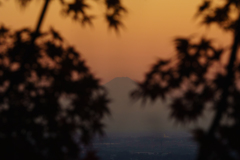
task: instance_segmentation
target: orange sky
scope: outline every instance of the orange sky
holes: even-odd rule
[[[87,64],[95,75],[103,81],[100,82],[104,83],[116,77],[128,77],[134,80],[142,80],[151,65],[156,61],[158,57],[169,57],[174,54],[174,47],[172,41],[176,36],[186,36],[195,35],[199,37],[204,36],[214,38],[221,45],[229,44],[231,40],[230,34],[219,31],[215,25],[209,28],[200,25],[198,20],[193,19],[197,7],[202,0],[123,0],[124,5],[128,8],[129,13],[124,18],[125,28],[121,30],[120,35],[115,34],[113,31],[109,31],[103,17],[104,9],[102,5],[94,5],[92,8],[93,13],[97,15],[97,19],[93,21],[94,27],[83,27],[78,23],[69,18],[61,16],[60,11],[59,1],[53,0],[50,4],[41,30],[45,30],[52,26],[61,33],[68,43],[75,46],[81,53]],[[27,9],[23,9],[16,4],[14,0],[9,1],[3,1],[4,3],[0,9],[0,22],[13,29],[17,29],[23,27],[35,27],[37,19],[42,8],[43,0],[34,0]]]

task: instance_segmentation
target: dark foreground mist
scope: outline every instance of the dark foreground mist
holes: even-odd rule
[[[190,135],[186,134],[180,134],[162,133],[162,134],[147,136],[128,136],[110,135],[107,137],[95,140],[94,144],[93,144],[95,148],[98,152],[98,154],[101,160],[159,160],[191,160],[195,159],[197,150],[197,145],[191,139]]]

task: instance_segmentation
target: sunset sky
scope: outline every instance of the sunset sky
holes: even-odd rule
[[[143,80],[144,74],[150,69],[149,67],[160,57],[166,58],[174,55],[174,48],[173,41],[174,37],[179,36],[189,37],[190,36],[201,37],[203,36],[212,38],[220,45],[228,46],[231,42],[231,35],[220,30],[215,26],[207,27],[200,25],[200,19],[193,19],[197,9],[202,0],[123,0],[123,3],[128,10],[128,14],[122,18],[125,26],[120,30],[120,34],[116,34],[113,30],[109,30],[107,24],[104,20],[104,6],[100,4],[96,4],[92,6],[91,12],[98,17],[93,22],[94,26],[88,26],[82,27],[79,23],[75,22],[69,17],[65,17],[60,14],[61,8],[57,0],[53,0],[49,7],[41,29],[42,31],[47,30],[51,25],[58,31],[59,31],[68,43],[75,46],[85,60],[93,73],[102,80],[101,83],[103,84],[116,77],[128,77],[134,80]],[[27,8],[23,9],[13,0],[4,2],[0,8],[0,23],[13,29],[19,29],[23,27],[35,27],[38,18],[43,5],[43,0],[36,0],[30,4]]]

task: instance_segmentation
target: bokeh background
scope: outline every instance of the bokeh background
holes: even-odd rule
[[[210,27],[202,26],[199,19],[194,16],[196,14],[197,8],[201,3],[201,0],[167,0],[123,0],[123,4],[128,9],[128,13],[123,18],[124,27],[120,28],[120,33],[108,29],[107,23],[104,23],[104,6],[100,2],[93,2],[89,11],[96,16],[92,26],[82,26],[79,22],[74,22],[71,18],[64,16],[61,12],[61,7],[58,1],[53,0],[47,11],[41,30],[43,31],[49,29],[49,26],[54,27],[70,44],[75,46],[77,50],[81,52],[82,56],[86,61],[88,65],[96,76],[101,79],[101,84],[105,84],[116,77],[128,77],[136,81],[141,81],[151,65],[160,57],[165,58],[171,57],[174,53],[173,39],[177,36],[199,37],[204,36],[208,38],[212,38],[219,46],[228,46],[232,42],[230,33],[221,31],[216,26],[212,25]],[[0,22],[12,29],[18,29],[22,27],[35,27],[37,18],[43,5],[43,1],[37,0],[29,5],[29,7],[23,8],[13,1],[4,1],[3,5],[0,10]]]

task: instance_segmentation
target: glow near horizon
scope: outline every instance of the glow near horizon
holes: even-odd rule
[[[120,35],[115,34],[114,31],[109,31],[103,17],[104,9],[101,5],[93,5],[92,10],[98,17],[93,21],[94,27],[82,27],[77,23],[72,21],[70,17],[66,18],[60,15],[60,5],[56,1],[52,1],[49,7],[41,29],[46,30],[52,25],[67,41],[70,45],[74,45],[81,54],[94,74],[101,79],[103,84],[116,77],[127,77],[139,81],[143,79],[144,75],[150,68],[149,68],[159,57],[168,58],[174,55],[174,47],[172,40],[177,36],[188,37],[192,35],[201,38],[202,36],[214,38],[215,41],[221,45],[228,45],[231,40],[231,34],[220,31],[215,25],[207,29],[199,24],[199,20],[194,20],[194,15],[201,0],[170,0],[166,1],[162,0],[123,0],[124,5],[128,8],[129,13],[123,19],[125,27],[120,31]],[[0,8],[0,22],[13,29],[18,29],[22,27],[35,27],[37,19],[42,8],[43,1],[32,2],[29,7],[23,10],[13,1],[6,1]]]

